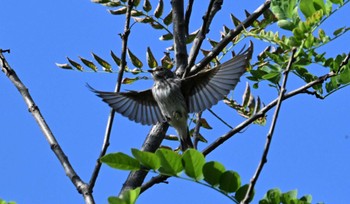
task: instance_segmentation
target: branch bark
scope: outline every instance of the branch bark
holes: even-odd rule
[[[128,4],[126,14],[126,18],[125,23],[124,32],[121,36],[122,40],[121,63],[119,73],[118,71],[118,76],[117,83],[115,88],[115,92],[119,92],[121,87],[121,83],[126,65],[126,55],[127,49],[128,37],[130,33],[130,25],[131,13],[133,5],[133,0],[128,0]],[[100,158],[104,156],[105,155],[109,145],[110,135],[111,135],[113,120],[114,122],[115,111],[111,107],[110,112],[110,113],[108,117],[107,122],[104,139],[101,150],[100,154],[97,160],[89,183],[90,191],[92,192],[100,170],[101,166]]]
[[[24,100],[27,105],[29,111],[35,119],[49,144],[52,150],[61,164],[66,174],[77,189],[79,193],[83,195],[86,204],[95,204],[94,199],[89,187],[88,184],[84,183],[80,178],[73,168],[66,155],[63,151],[41,113],[38,106],[36,105],[27,88],[22,82],[14,70],[10,66],[6,60],[2,53],[6,51],[0,49],[0,63],[1,69],[14,85],[20,93]]]

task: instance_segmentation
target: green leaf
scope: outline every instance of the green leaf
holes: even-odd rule
[[[292,22],[288,20],[282,19],[280,20],[278,20],[277,24],[280,28],[291,31],[292,30],[295,28],[295,24]]]
[[[170,10],[169,15],[168,13],[164,19],[163,18],[163,23],[168,26],[169,25],[172,23],[172,10]]]
[[[316,12],[316,10],[313,5],[313,0],[300,0],[300,9],[302,13],[303,13],[306,18],[311,17],[309,16],[313,16],[311,15]]]
[[[334,37],[335,36],[338,36],[340,34],[344,31],[346,27],[342,27],[338,29],[333,32]]]
[[[63,69],[68,69],[72,70],[73,69],[72,66],[67,63],[63,64],[58,63],[54,63],[57,64],[55,65]]]
[[[127,78],[123,78],[122,83],[123,84],[131,84],[138,80],[139,78],[138,77],[132,78],[131,78],[125,77]]]
[[[144,13],[142,11],[136,10],[132,10],[131,12],[131,16],[134,17],[140,16],[144,16]]]
[[[313,0],[313,4],[315,8],[315,10],[323,10],[324,13],[328,12],[327,11],[325,5],[324,0]]]
[[[172,68],[174,64],[169,55],[169,53],[165,53],[165,54],[161,59],[161,61],[162,67],[170,69]]]
[[[209,124],[205,118],[200,118],[200,123],[201,127],[202,127],[206,129],[212,129],[212,128]]]
[[[142,151],[133,148],[132,151],[133,156],[144,166],[151,169],[155,170],[159,169],[160,165],[160,161],[157,155],[153,153],[149,152]]]
[[[92,55],[94,58],[102,67],[106,72],[112,72],[111,65],[109,63],[98,56],[96,54],[92,53]]]
[[[113,51],[110,52],[112,53],[110,53],[115,63],[116,63],[119,67],[121,63],[121,59],[115,55]]]
[[[219,184],[221,175],[225,172],[225,167],[220,163],[215,161],[211,161],[204,164],[203,169],[204,180],[208,183],[213,186],[215,186]]]
[[[150,48],[151,47],[147,47],[146,57],[147,59],[148,66],[151,68],[157,67],[158,65],[158,64]]]
[[[173,35],[170,33],[168,33],[163,35],[158,39],[163,41],[172,40],[173,39]]]
[[[150,0],[145,0],[143,5],[143,9],[147,12],[149,12],[152,8],[152,6],[150,2],[148,1]]]
[[[345,84],[350,83],[350,69],[348,65],[340,74],[339,77],[339,81],[341,84]]]
[[[162,16],[161,15],[163,14],[163,12],[164,7],[163,0],[159,0],[159,2],[155,10],[154,15],[157,19],[158,18]]]
[[[125,14],[127,10],[127,7],[123,7],[115,10],[108,10],[110,14],[111,13],[113,15],[118,15]]]
[[[282,193],[281,193],[280,189],[276,188],[274,189],[272,189],[268,191],[266,197],[267,195],[267,197],[271,202],[273,204],[275,203],[278,204],[280,203],[280,198]]]
[[[171,150],[163,148],[161,148],[156,151],[156,155],[158,156],[160,160],[161,166],[159,169],[159,171],[163,174],[173,176],[177,176],[183,169],[183,167],[181,161],[181,156],[175,152]]]
[[[80,71],[83,71],[83,67],[78,63],[72,60],[68,57],[67,58],[67,59],[71,65]]]
[[[199,32],[199,29],[195,31],[188,35],[188,36],[186,40],[186,44],[193,42],[193,41],[196,37]]]
[[[205,159],[203,154],[200,152],[194,149],[187,149],[182,156],[182,160],[185,171],[186,174],[197,181],[203,179],[203,175],[202,168],[205,163]]]
[[[98,70],[95,64],[92,62],[84,58],[80,57],[79,56],[80,59],[83,63],[94,71],[96,72]]]
[[[294,190],[286,192],[281,195],[281,199],[280,199],[282,203],[287,204],[288,204],[292,201],[290,200],[297,198],[297,190]]]
[[[133,0],[133,4],[135,8],[136,7],[139,5],[140,1],[141,0]]]
[[[104,156],[100,159],[101,162],[106,164],[113,168],[117,169],[126,170],[139,170],[140,168],[140,163],[135,159],[123,153],[119,152],[117,153],[111,153]]]
[[[138,68],[140,68],[144,65],[143,64],[130,50],[131,49],[127,49],[129,58],[134,66]]]
[[[236,191],[235,195],[235,199],[239,202],[241,202],[244,198],[248,190],[249,186],[249,184],[246,184],[242,186]],[[248,201],[249,203],[253,200],[255,193],[255,188],[252,193],[253,193],[253,197],[252,195],[251,197]]]
[[[136,201],[140,193],[141,188],[139,187],[134,189],[128,190],[123,192],[121,196],[120,194],[120,198],[125,201],[126,201],[127,204],[134,204]]]
[[[310,195],[305,195],[301,197],[300,200],[303,201],[304,201],[311,204],[312,200],[312,196]]]
[[[129,204],[127,202],[122,199],[118,197],[116,197],[112,196],[114,197],[109,197],[108,199],[108,203],[111,204]]]
[[[280,73],[278,72],[271,72],[262,76],[262,79],[270,80],[276,78],[276,77],[280,77]]]
[[[238,189],[241,185],[241,180],[239,175],[237,172],[230,170],[223,172],[220,178],[220,182],[219,187],[220,189],[226,192],[234,192],[238,190]]]
[[[332,3],[336,4],[343,5],[343,0],[330,0]]]

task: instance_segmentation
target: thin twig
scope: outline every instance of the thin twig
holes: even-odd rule
[[[203,22],[201,27],[195,39],[194,39],[192,47],[190,51],[188,62],[188,64],[186,68],[184,76],[185,76],[189,73],[190,69],[194,64],[198,55],[200,49],[203,42],[206,37],[206,35],[209,31],[209,28],[212,21],[216,13],[220,10],[223,3],[223,1],[221,0],[211,0],[209,3],[206,13],[203,17]]]
[[[202,112],[200,112],[196,114],[196,123],[193,133],[194,141],[193,145],[194,143],[194,148],[197,149],[198,143],[198,142],[200,139],[199,132],[201,125],[201,120]]]
[[[292,51],[288,64],[285,71],[284,72],[284,76],[281,88],[277,102],[274,114],[272,118],[272,119],[269,131],[267,135],[266,140],[265,147],[263,152],[262,157],[254,175],[253,176],[251,180],[244,198],[241,202],[241,204],[248,204],[251,199],[252,199],[253,195],[253,190],[255,185],[264,166],[267,161],[267,157],[270,147],[277,121],[280,109],[286,89],[286,84],[288,79],[288,75],[293,63],[295,59],[294,55],[296,51],[295,47]]]
[[[121,36],[122,40],[121,62],[120,69],[118,75],[117,83],[116,85],[115,92],[119,92],[121,87],[121,83],[126,65],[126,55],[127,49],[128,37],[130,33],[130,25],[131,13],[133,5],[133,0],[128,0],[128,4],[127,8],[124,32]],[[112,125],[114,120],[115,111],[111,108],[109,116],[107,122],[104,139],[102,146],[102,148],[91,177],[90,180],[89,185],[91,192],[92,192],[102,164],[101,165],[100,158],[102,157],[106,154],[107,150],[108,147],[110,143],[109,142],[112,129]]]
[[[70,179],[73,184],[77,189],[79,193],[83,195],[86,204],[95,204],[94,199],[88,185],[82,181],[71,165],[66,155],[63,151],[45,120],[40,111],[38,106],[36,105],[29,92],[27,87],[23,84],[14,70],[10,67],[2,53],[5,52],[9,52],[9,50],[0,50],[0,63],[1,69],[19,91],[27,105],[29,111],[33,116],[47,140],[52,150],[60,162],[66,174]]]
[[[230,31],[212,50],[209,54],[198,63],[195,65],[191,67],[189,75],[192,75],[197,73],[203,69],[206,65],[220,53],[231,41],[245,29],[247,28],[258,18],[269,8],[271,1],[272,0],[266,0],[261,6],[256,9],[253,13],[234,29],[230,30]]]
[[[215,117],[224,124],[231,129],[232,129],[234,128],[230,125],[219,116],[213,111],[210,109],[207,110],[210,112],[213,116],[214,114],[214,118]]]

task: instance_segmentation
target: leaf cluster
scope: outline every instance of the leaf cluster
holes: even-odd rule
[[[128,170],[146,170],[154,172],[158,174],[177,177],[196,182],[214,189],[220,192],[235,201],[242,201],[248,188],[247,185],[241,185],[241,178],[237,172],[230,170],[226,170],[222,164],[216,161],[212,161],[206,162],[202,153],[194,149],[188,149],[181,155],[169,149],[161,148],[154,153],[141,151],[137,149],[132,149],[132,157],[121,152],[108,154],[101,158],[101,162],[106,164],[115,169]],[[180,176],[183,171],[187,176],[186,178]]]
[[[280,189],[276,188],[275,189],[271,189],[265,194],[264,198],[259,201],[259,204],[311,204],[312,200],[312,196],[310,195],[305,195],[299,198],[297,198],[297,190],[287,191],[289,192],[282,193]]]

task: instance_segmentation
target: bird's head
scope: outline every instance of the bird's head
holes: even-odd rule
[[[153,74],[152,75],[154,79],[154,80],[158,80],[172,78],[174,77],[174,75],[172,71],[168,69],[161,66],[159,66],[154,69],[150,70],[147,71]]]

